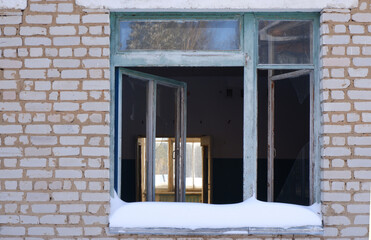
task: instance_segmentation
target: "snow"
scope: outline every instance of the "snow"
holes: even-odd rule
[[[320,204],[309,206],[309,207],[291,204],[262,202],[252,197],[243,202],[234,204],[223,204],[217,205],[213,204],[193,203],[147,202],[143,202],[127,203],[123,201],[115,194],[114,198],[111,198],[111,212],[109,217],[110,227],[129,228],[179,228],[192,230],[206,228],[232,228],[263,227],[286,228],[306,226],[321,226],[322,222],[320,212]],[[237,234],[241,231],[231,231],[231,234]]]
[[[0,0],[0,9],[25,9],[27,6],[27,0]]]

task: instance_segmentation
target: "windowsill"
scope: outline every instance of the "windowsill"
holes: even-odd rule
[[[111,211],[109,219],[110,224],[109,229],[111,233],[116,234],[164,235],[322,235],[323,231],[322,220],[320,212],[320,204],[316,204],[309,207],[291,204],[262,202],[252,197],[243,202],[235,204],[224,204],[218,205],[212,204],[190,203],[142,202],[130,203],[124,203],[115,193],[115,197],[111,199]]]
[[[256,227],[236,228],[198,229],[172,228],[134,228],[112,227],[109,228],[110,233],[115,234],[126,234],[149,235],[323,235],[323,226],[302,226],[304,227],[280,228]]]

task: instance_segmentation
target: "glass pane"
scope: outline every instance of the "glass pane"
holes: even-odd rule
[[[146,113],[147,105],[146,88],[147,82],[136,79],[123,75],[122,78],[122,115],[119,117],[122,117],[122,169],[121,196],[123,200],[129,202],[145,199],[145,191],[144,187],[145,179],[145,174],[141,174],[142,178],[141,183],[141,193],[137,195],[135,193],[135,182],[138,181],[134,173],[135,173],[136,158],[138,157],[139,164],[144,164],[145,160],[145,142],[144,138],[146,135]]]
[[[172,202],[175,201],[174,183],[174,164],[173,159],[175,156],[173,152],[169,153],[169,138],[175,139],[176,127],[176,95],[177,89],[158,84],[157,86],[156,111],[156,147],[155,178],[155,195],[156,201]]]
[[[141,20],[137,21],[124,21],[120,22],[120,50],[239,50],[240,46],[240,25],[239,20],[168,20],[148,21]]]
[[[264,64],[305,64],[312,63],[313,56],[312,55],[312,41],[313,37],[312,30],[312,21],[259,21],[259,63]]]
[[[186,163],[186,188],[189,189],[201,189],[202,187],[202,155],[201,146],[200,142],[187,142],[186,145],[187,156],[185,157],[187,158]]]
[[[275,81],[274,120],[274,143],[276,153],[274,163],[274,173],[275,201],[307,205],[309,204],[309,162],[310,118],[310,78],[309,74],[299,76]],[[291,73],[300,71],[284,71],[274,71],[274,75],[279,74]]]

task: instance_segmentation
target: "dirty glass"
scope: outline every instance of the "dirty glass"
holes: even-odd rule
[[[313,34],[311,21],[275,21],[272,20],[268,21],[259,21],[259,64],[309,64],[313,62],[312,50]]]
[[[142,20],[132,21],[120,21],[120,44],[119,49],[123,51],[128,50],[240,50],[240,21],[235,18],[230,20],[158,20],[146,21]]]

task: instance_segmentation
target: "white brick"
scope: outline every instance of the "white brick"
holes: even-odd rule
[[[108,68],[109,66],[109,60],[107,59],[84,59],[83,61],[82,59],[83,65],[86,68]]]
[[[67,217],[64,215],[45,215],[41,217],[40,218],[40,223],[43,224],[63,224],[67,223]]]
[[[91,193],[83,192],[82,195],[82,200],[85,201],[98,201],[105,202],[109,201],[110,197],[108,192],[106,193]]]
[[[50,15],[26,15],[26,22],[30,24],[51,24],[52,20],[52,16]]]
[[[323,178],[326,179],[350,179],[351,177],[351,172],[349,171],[335,171],[331,170],[333,171],[323,171]]]
[[[358,47],[347,47],[347,55],[360,55],[360,48]]]
[[[34,145],[53,145],[57,144],[57,137],[55,136],[30,136],[31,143]]]
[[[37,213],[55,213],[57,209],[56,205],[54,204],[33,204],[32,206],[31,204],[32,212]]]
[[[92,26],[90,27],[89,28],[89,33],[93,35],[101,35],[102,33],[102,26]]]
[[[53,63],[54,67],[65,68],[75,68],[80,66],[80,60],[76,59],[56,59],[52,61],[54,62]],[[63,75],[63,72],[62,73]]]
[[[109,170],[85,170],[84,174],[85,176],[85,178],[109,178]]]
[[[326,21],[333,22],[348,22],[350,19],[350,14],[346,13],[323,13],[321,16],[321,22],[328,22]]]
[[[75,134],[79,133],[80,127],[77,125],[54,125],[53,128],[54,133],[59,134]]]
[[[101,80],[91,80],[87,81],[83,81],[83,90],[109,90],[110,88],[110,83],[109,81]]]
[[[17,31],[17,28],[13,27],[4,27],[3,32],[4,30],[4,35],[8,36],[12,36],[16,35]]]
[[[347,211],[350,213],[369,213],[369,209],[370,209],[368,204],[364,205],[366,204],[355,204],[353,205],[348,205],[347,207]]]
[[[29,102],[25,104],[25,108],[27,111],[36,112],[50,112],[52,107],[52,104],[50,103],[32,103]]]
[[[338,68],[334,69],[331,69],[331,77],[335,78],[339,77],[343,77],[345,76],[344,73],[344,69],[342,68],[338,69]],[[324,80],[327,81],[329,80]]]
[[[60,158],[59,161],[59,166],[62,167],[85,167],[86,165],[84,158]]]
[[[330,67],[330,66],[337,67],[342,67],[349,66],[350,64],[350,59],[348,58],[325,58],[321,61],[323,62],[323,66]]]
[[[86,212],[86,205],[84,204],[61,204],[60,207],[60,212],[65,213],[75,213]]]
[[[35,90],[41,91],[50,90],[51,88],[51,82],[49,81],[36,81],[35,84]],[[39,93],[41,92],[36,92]]]
[[[32,147],[29,147],[25,148],[25,156],[50,156],[51,154],[51,148],[40,148]]]
[[[89,46],[96,45],[107,45],[108,47],[109,43],[109,37],[82,37],[82,44]]]
[[[81,227],[68,227],[64,228],[62,227],[58,227],[56,228],[59,236],[80,236],[84,233],[83,232]]]
[[[87,225],[101,224],[104,225],[108,224],[108,218],[104,216],[82,216],[84,223]]]
[[[63,48],[59,49],[59,56],[62,57],[72,57],[72,48]]]
[[[350,83],[351,82],[347,79],[333,79],[329,80],[324,80],[320,83],[322,83],[322,89],[341,89],[349,87]]]
[[[351,145],[371,145],[371,137],[364,136],[360,137],[362,136],[358,137],[348,137],[348,144]]]
[[[16,58],[17,56],[17,50],[15,49],[4,49],[3,52],[3,56],[7,58]]]
[[[83,134],[109,134],[109,126],[97,125],[91,125],[89,126],[83,126],[82,131]]]
[[[7,16],[2,15],[1,17],[0,15],[0,25],[12,25],[17,24],[17,25],[21,23],[22,23],[22,16]]]
[[[356,125],[355,128],[355,132],[358,133],[371,133],[371,124],[364,124],[362,125]]]
[[[30,5],[30,11],[33,12],[56,12],[56,4],[37,4],[33,3],[31,4]]]
[[[49,201],[50,199],[49,200],[49,195],[48,193],[36,192],[29,192],[31,193],[27,193],[26,200],[27,201]]]
[[[350,33],[355,34],[363,34],[364,32],[364,26],[360,25],[349,25],[349,27]]]
[[[32,27],[24,26],[26,27],[21,27],[20,30],[20,35],[26,36],[41,35],[46,35],[46,28],[42,27]]]
[[[20,166],[23,167],[46,167],[46,159],[44,158],[25,158],[20,160]]]
[[[348,73],[350,77],[366,77],[368,74],[368,69],[366,68],[348,68]],[[370,83],[371,85],[371,80]],[[370,87],[371,89],[371,86]]]
[[[371,179],[371,170],[367,171],[368,170],[357,170],[359,171],[354,171],[354,175],[355,179]]]
[[[30,46],[47,46],[51,45],[51,40],[49,38],[43,37],[26,37],[25,40],[25,45]]]
[[[52,87],[55,90],[75,90],[77,89],[79,85],[79,81],[54,81]]]
[[[54,155],[57,156],[75,156],[80,154],[80,148],[76,147],[54,147],[53,150]]]
[[[29,227],[28,230],[28,234],[31,235],[52,235],[56,234],[54,232],[54,228],[52,227]]]
[[[45,79],[46,77],[46,71],[44,70],[21,70],[19,71],[21,78],[28,79]]]
[[[365,55],[371,55],[371,47],[364,46],[363,48],[362,46],[362,54]]]
[[[59,14],[56,19],[56,23],[59,24],[79,24],[80,22],[80,15],[65,15]]]
[[[351,154],[351,153],[350,149],[343,147],[325,147],[323,151],[323,156],[350,156]]]
[[[346,28],[345,25],[335,25],[334,28],[335,33],[345,33],[346,32]]]
[[[15,102],[0,102],[0,111],[21,111],[21,107],[19,103]]]
[[[335,90],[331,91],[331,98],[334,99],[339,100],[344,99],[345,94],[344,93],[343,91],[338,91]]]
[[[0,224],[13,223],[19,223],[19,216],[14,215],[10,215],[6,216],[7,215],[4,215],[0,216]]]
[[[82,22],[85,23],[109,23],[109,15],[107,14],[89,14],[82,17]]]
[[[102,234],[102,228],[98,227],[84,227],[84,231],[85,235],[90,236],[97,236]]]
[[[367,100],[371,100],[371,90],[369,91],[350,90],[349,89],[348,94],[349,98],[352,99]]]
[[[343,236],[353,236],[351,237],[360,236],[366,236],[366,235],[368,231],[367,227],[347,227],[349,228],[345,228],[340,231],[342,237]]]
[[[27,172],[26,176],[30,178],[51,178],[53,174],[53,172],[52,171],[42,170],[27,170]]]
[[[14,37],[12,38],[0,38],[0,47],[11,47],[22,46],[22,39],[19,37]]]
[[[109,156],[109,148],[101,147],[83,147],[82,150],[82,155],[85,156]]]
[[[326,35],[322,37],[322,43],[325,44],[349,44],[350,40],[350,36],[346,35]]]
[[[350,221],[348,217],[342,216],[325,216],[324,218],[324,222],[325,224],[330,226],[339,225],[350,225]]]
[[[52,108],[56,111],[75,111],[79,110],[79,105],[78,103],[66,102],[62,102],[58,103],[54,103],[54,108]]]
[[[50,27],[49,30],[50,34],[53,35],[75,35],[76,33],[76,28],[72,26],[57,26],[55,27]]]
[[[352,19],[356,22],[364,22],[369,23],[371,18],[371,13],[356,13],[352,15]]]
[[[109,111],[109,107],[110,108],[109,102],[87,102],[82,104],[82,109],[85,111]]]
[[[58,12],[72,12],[73,10],[73,4],[69,3],[59,3],[58,6]]]
[[[359,215],[355,217],[354,224],[358,224],[363,225],[361,224],[368,225],[369,225],[369,221],[370,217],[367,215]]]
[[[30,68],[49,68],[51,63],[51,60],[46,58],[42,58],[36,59],[37,58],[33,58],[31,59],[25,59],[25,67]]]
[[[325,125],[323,126],[324,130],[324,133],[349,133],[351,130],[351,126],[349,125]]]
[[[12,69],[17,68],[21,68],[22,66],[22,62],[17,60],[1,59],[0,60],[0,68],[8,68]]]
[[[80,178],[82,177],[82,173],[81,170],[55,170],[55,177],[58,178]]]
[[[17,81],[11,80],[0,80],[0,89],[16,89],[17,87]]]
[[[87,71],[85,70],[78,69],[80,70],[62,70],[62,75],[60,76],[64,79],[75,79],[86,78],[87,76]]]
[[[355,79],[354,82],[354,86],[358,88],[371,88],[371,79]]]
[[[1,235],[6,236],[6,235],[13,236],[17,236],[24,235],[25,233],[25,227],[6,226],[2,226],[1,229]],[[13,240],[9,238],[7,238],[10,240]],[[5,237],[4,240],[6,240]]]
[[[53,192],[52,194],[54,201],[74,201],[79,200],[79,196],[78,192]]]
[[[353,59],[353,64],[356,66],[371,66],[371,58],[363,58],[357,57]],[[370,40],[371,42],[371,37]]]
[[[75,49],[74,50],[74,55],[77,57],[81,57],[86,55],[87,53],[87,49],[85,48],[77,48]]]
[[[371,148],[358,148],[360,147],[354,149],[354,155],[361,156],[371,156]]]
[[[370,111],[371,110],[371,106],[370,102],[355,102],[354,105],[355,109],[358,110],[365,111],[363,110],[368,111]]]
[[[346,202],[350,201],[351,197],[349,193],[339,193],[327,192],[323,192],[322,195],[322,201],[340,202]]]
[[[9,179],[18,178],[22,178],[23,171],[22,169],[10,170],[9,169],[3,170],[0,169],[0,179]]]
[[[60,93],[60,99],[63,100],[87,100],[87,93],[85,92],[68,91],[67,91],[64,91]]]
[[[0,125],[0,134],[7,134],[18,133],[22,133],[23,131],[23,129],[21,125]]]
[[[80,45],[80,37],[54,37],[53,40],[53,44],[56,46],[71,46]]]
[[[49,134],[51,132],[51,128],[50,125],[46,125],[40,124],[42,125],[27,125],[25,129],[25,133],[36,134]]]
[[[44,92],[25,91],[21,91],[19,96],[20,100],[46,100],[46,93]]]

